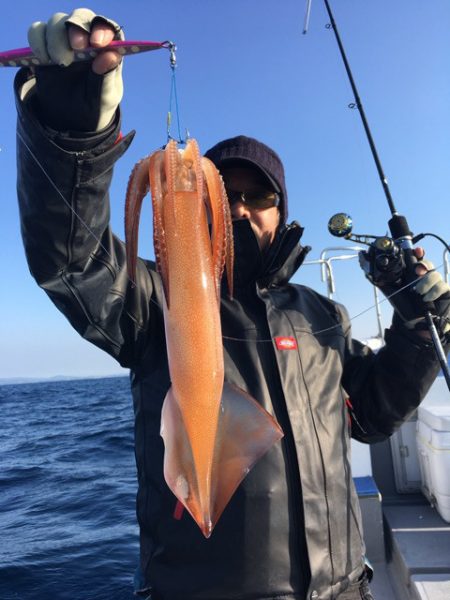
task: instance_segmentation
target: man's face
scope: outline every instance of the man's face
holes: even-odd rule
[[[278,207],[274,206],[267,208],[254,208],[243,202],[239,201],[231,203],[231,212],[233,220],[248,219],[258,241],[259,246],[262,251],[266,250],[273,241],[280,219],[280,215]],[[230,192],[249,193],[253,195],[261,192],[262,197],[268,192],[272,191],[269,186],[264,176],[254,168],[245,166],[240,166],[226,167],[220,169],[224,182],[227,193]]]

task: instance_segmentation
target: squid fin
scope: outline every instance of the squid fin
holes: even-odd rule
[[[171,490],[192,516],[206,538],[210,537],[212,531],[223,511],[241,482],[259,459],[279,440],[283,437],[283,433],[276,420],[259,405],[250,395],[234,386],[224,384],[210,480],[210,490],[207,498],[200,497],[196,466],[194,462],[192,448],[178,403],[171,388],[167,394],[162,410],[161,432],[165,446],[164,471],[165,478]]]

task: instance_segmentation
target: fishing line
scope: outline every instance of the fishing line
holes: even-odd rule
[[[45,169],[28,145],[23,137],[19,131],[17,131],[17,135],[30,154],[42,171],[48,180],[51,185],[67,206],[71,211],[80,221],[97,242],[100,246],[111,259],[113,262],[114,260],[112,256],[111,256],[106,248],[92,230],[89,226],[83,219],[75,210],[70,203],[59,189]],[[118,268],[117,263],[112,265]]]
[[[179,104],[178,101],[176,77],[176,69],[177,65],[176,52],[176,46],[171,42],[170,49],[170,66],[172,74],[171,77],[171,83],[169,99],[169,109],[167,115],[167,143],[172,139],[183,145],[187,141],[181,137],[181,133]],[[175,102],[175,113],[177,122],[178,134],[178,140],[171,135],[172,113],[173,102]],[[189,137],[187,133],[186,137]]]
[[[17,135],[33,159],[39,167],[51,185],[75,217],[77,217],[82,224],[111,260],[112,261],[112,265],[119,273],[120,267],[118,263],[89,226],[73,207],[69,201],[65,197],[41,163],[28,145],[19,131],[17,131]],[[137,284],[127,275],[127,278],[134,288]],[[149,299],[158,306],[160,305],[153,300]]]
[[[41,163],[28,145],[19,131],[17,131],[17,135],[58,195],[63,201],[75,217],[79,219],[82,224],[111,260],[113,265],[119,273],[120,266],[98,237],[65,197]],[[341,327],[351,323],[354,320],[376,308],[376,304],[372,304],[367,308],[339,324],[320,330],[311,332],[303,331],[312,335],[318,335]],[[419,281],[422,276],[421,275],[390,295],[385,297],[380,300],[379,304],[383,303]],[[245,338],[239,338],[228,336],[222,336],[222,338],[231,341],[239,341],[248,343],[250,341]],[[273,343],[273,339],[265,339],[263,340],[251,340],[256,343]],[[133,287],[140,287],[127,274],[127,280],[131,283]],[[162,306],[151,297],[150,302],[156,305],[162,312]],[[439,269],[444,265],[442,263],[433,270]]]
[[[365,309],[349,318],[348,320],[344,320],[340,323],[317,331],[311,331],[303,329],[298,329],[298,333],[307,333],[314,336],[341,328],[351,324],[356,319],[370,311],[376,309],[376,304],[373,304]],[[378,303],[381,304],[389,300],[396,295],[417,283],[423,276],[418,276],[417,278],[397,290],[388,296],[383,297]],[[248,343],[250,340],[233,337],[227,336],[221,336],[225,339],[232,341],[244,341]],[[256,343],[273,343],[273,339],[264,339],[262,340],[251,340]],[[443,267],[443,263],[428,271],[430,273]]]

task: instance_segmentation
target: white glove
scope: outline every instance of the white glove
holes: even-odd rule
[[[62,13],[55,13],[47,23],[37,21],[31,25],[28,34],[29,44],[43,65],[48,65],[50,62],[60,66],[41,66],[35,68],[37,83],[37,93],[43,121],[56,130],[89,131],[100,131],[109,125],[113,118],[123,95],[122,66],[119,56],[114,53],[110,62],[114,68],[105,72],[105,59],[100,56],[90,63],[73,63],[74,53],[92,44],[95,39],[95,47],[105,46],[113,39],[124,39],[122,30],[114,21],[98,15],[88,9],[76,9],[69,15]],[[104,43],[90,35],[99,28],[108,30]]]
[[[426,303],[433,303],[435,308],[434,313],[439,320],[438,329],[440,334],[443,335],[450,333],[450,287],[443,279],[440,273],[435,270],[433,263],[426,260],[420,260],[415,267],[422,265],[428,272],[419,278],[417,282],[413,287],[413,291]],[[420,328],[424,321],[423,317],[404,322],[404,325],[409,329],[415,329]]]

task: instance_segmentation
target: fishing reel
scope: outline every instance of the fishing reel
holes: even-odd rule
[[[415,268],[417,261],[413,254],[412,247],[413,238],[403,217],[399,216],[395,218],[393,226],[389,223],[394,232],[395,238],[386,236],[362,235],[352,233],[353,223],[351,217],[345,213],[338,213],[331,217],[328,224],[328,230],[334,236],[354,241],[369,248],[359,252],[359,263],[367,279],[385,295],[403,322],[421,321],[416,325],[416,329],[427,329],[428,326],[424,319],[426,312],[431,310],[435,315],[435,306],[431,303],[425,303],[414,290],[413,284],[416,279]]]
[[[368,246],[368,250],[364,250],[359,253],[359,259],[366,276],[372,283],[378,287],[384,287],[401,283],[404,277],[406,269],[405,253],[399,241],[387,236],[361,235],[352,233],[353,223],[352,218],[345,213],[337,213],[331,217],[328,223],[328,230],[334,236],[354,241],[358,243]]]

